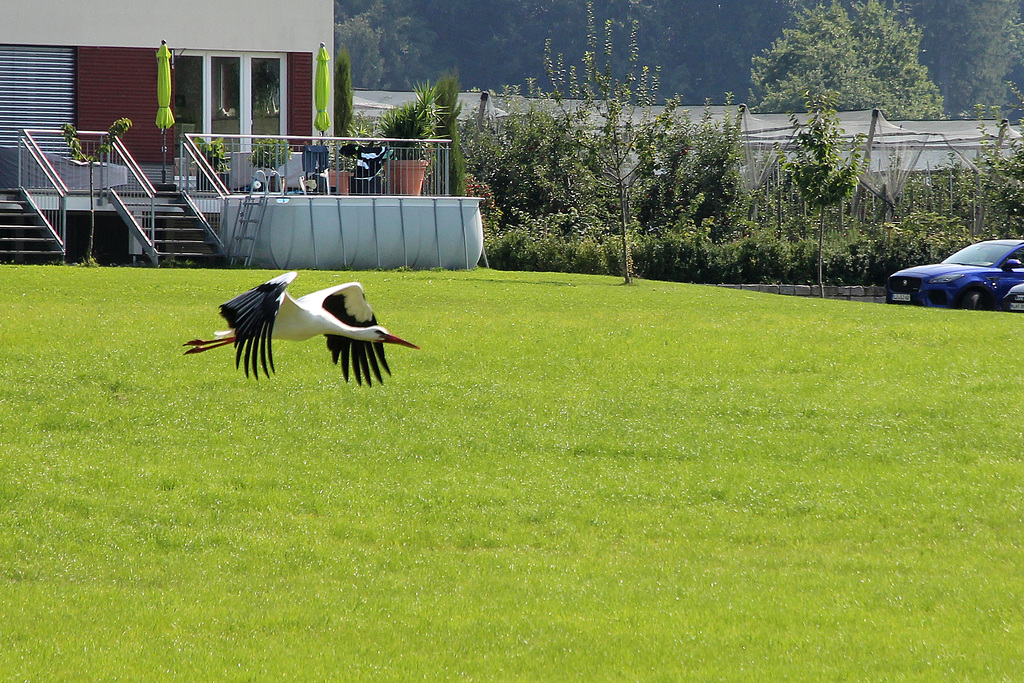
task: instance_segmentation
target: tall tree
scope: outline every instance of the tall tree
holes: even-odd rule
[[[771,48],[752,60],[752,104],[761,111],[800,111],[805,103],[805,93],[818,97],[830,92],[836,93],[836,105],[842,109],[880,108],[890,118],[939,118],[942,114],[942,101],[937,88],[918,59],[921,34],[912,22],[902,26],[898,16],[875,0],[854,3],[849,11],[837,0],[829,5],[820,5],[800,10],[794,28],[783,30],[783,36],[774,42]]]
[[[579,101],[579,108],[565,108],[565,114],[576,124],[595,128],[594,134],[586,138],[588,151],[600,169],[599,182],[616,195],[622,242],[622,266],[626,285],[632,281],[632,260],[630,254],[628,232],[633,219],[630,204],[632,188],[639,166],[639,150],[652,123],[649,112],[654,104],[658,85],[657,74],[639,63],[636,35],[637,23],[633,22],[629,53],[629,68],[623,77],[618,76],[613,65],[615,22],[609,19],[604,22],[603,44],[599,44],[600,39],[594,17],[593,6],[588,1],[588,49],[584,52],[579,66],[566,67],[561,56],[556,60],[548,58],[548,70],[552,85],[551,95],[560,105],[567,96]]]
[[[353,80],[358,87],[381,87],[385,84],[411,84],[456,69],[464,86],[494,90],[545,77],[543,58],[545,42],[550,41],[554,53],[581,54],[587,47],[585,0],[374,0],[356,5],[336,0],[337,42],[348,46],[353,56]],[[749,56],[769,46],[771,40],[789,20],[793,7],[802,0],[593,0],[595,13],[612,21],[617,45],[625,44],[635,21],[641,63],[662,68],[662,91],[693,103],[724,102],[727,92],[742,93],[749,89]],[[612,63],[621,75],[629,70],[628,55],[613,54]]]
[[[444,74],[436,83],[436,96],[440,119],[436,133],[438,137],[451,140],[451,148],[449,163],[450,194],[457,196],[464,196],[466,189],[466,161],[459,138],[458,121],[462,108],[458,98],[460,90],[459,79],[457,75],[453,73]]]
[[[334,118],[334,135],[342,137],[347,136],[351,126],[354,114],[353,93],[351,74],[351,58],[348,49],[343,46],[337,51],[335,59]]]
[[[352,81],[354,86],[364,88],[405,89],[436,76],[432,54],[433,32],[429,24],[414,15],[411,0],[372,0],[367,4],[359,4],[360,12],[352,14],[342,11],[336,2],[335,44],[346,46],[350,52]]]
[[[1003,106],[1008,100],[1006,81],[1012,69],[1022,62],[1021,0],[908,0],[906,4],[923,30],[922,47],[922,60],[929,68],[944,97],[946,112],[953,116],[972,116],[976,104]]]
[[[639,38],[643,61],[661,67],[661,84],[663,93],[679,95],[685,104],[701,104],[708,100],[717,103],[725,102],[728,92],[740,98],[745,96],[750,86],[750,58],[771,46],[771,40],[790,24],[794,9],[799,0],[719,0],[709,1],[651,0],[647,3],[635,3],[635,12],[640,24]],[[638,10],[645,5],[650,6],[644,14]]]

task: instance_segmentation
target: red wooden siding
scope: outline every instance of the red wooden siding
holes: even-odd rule
[[[287,53],[288,111],[287,134],[292,135],[311,136],[313,128],[313,53]]]
[[[157,66],[156,59],[156,48],[120,48],[78,47],[77,126],[80,130],[106,131],[114,121],[122,117],[130,118],[134,125],[124,138],[125,144],[139,162],[156,163],[161,161],[161,134],[155,123],[157,106],[156,99]],[[173,130],[168,130],[168,144],[172,146]]]
[[[161,132],[156,126],[156,48],[83,47],[78,48],[77,73],[77,127],[81,130],[106,131],[115,120],[124,117],[131,119],[134,125],[123,140],[138,162],[159,163],[162,159]],[[288,53],[286,63],[288,104],[285,134],[310,136],[313,130],[313,53]],[[169,157],[174,155],[173,129],[168,131]]]

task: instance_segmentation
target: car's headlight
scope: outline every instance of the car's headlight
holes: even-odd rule
[[[964,276],[964,273],[953,273],[949,274],[938,276],[929,280],[929,284],[940,284],[952,282]]]

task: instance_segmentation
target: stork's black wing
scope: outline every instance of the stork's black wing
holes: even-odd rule
[[[348,381],[350,361],[357,383],[361,384],[364,376],[368,385],[372,385],[371,370],[379,383],[383,383],[381,367],[388,375],[392,374],[386,361],[383,343],[361,341],[338,335],[325,335],[327,339],[327,345],[332,354],[335,365],[341,359],[344,378]]]
[[[275,320],[286,293],[286,288],[295,278],[297,274],[292,272],[277,277],[238,296],[220,306],[220,312],[235,332],[236,366],[242,365],[247,377],[251,366],[254,377],[258,378],[258,368],[262,366],[265,376],[269,377],[268,362],[270,371],[274,370],[271,340]]]
[[[341,358],[344,380],[349,381],[350,360],[357,383],[361,384],[364,378],[368,385],[372,385],[371,371],[379,383],[383,383],[381,368],[390,376],[390,370],[386,361],[383,343],[357,340],[339,335],[326,335],[328,349],[331,351],[335,365]],[[343,323],[352,327],[370,327],[378,324],[371,307],[367,303],[361,286],[357,283],[351,283],[325,298],[322,304],[324,309]]]

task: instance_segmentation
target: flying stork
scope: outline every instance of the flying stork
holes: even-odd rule
[[[371,371],[379,383],[383,383],[380,367],[390,375],[384,352],[384,343],[398,344],[416,349],[420,347],[391,334],[378,324],[360,283],[352,282],[331,287],[294,299],[286,288],[297,276],[297,272],[288,272],[233,298],[220,306],[220,312],[232,329],[215,333],[215,340],[194,339],[184,344],[190,347],[185,354],[197,353],[233,343],[236,350],[236,368],[241,364],[248,378],[250,369],[257,380],[260,366],[267,378],[274,367],[271,342],[275,339],[301,341],[324,334],[335,365],[341,357],[344,378],[348,382],[350,354],[356,383],[372,385]]]

